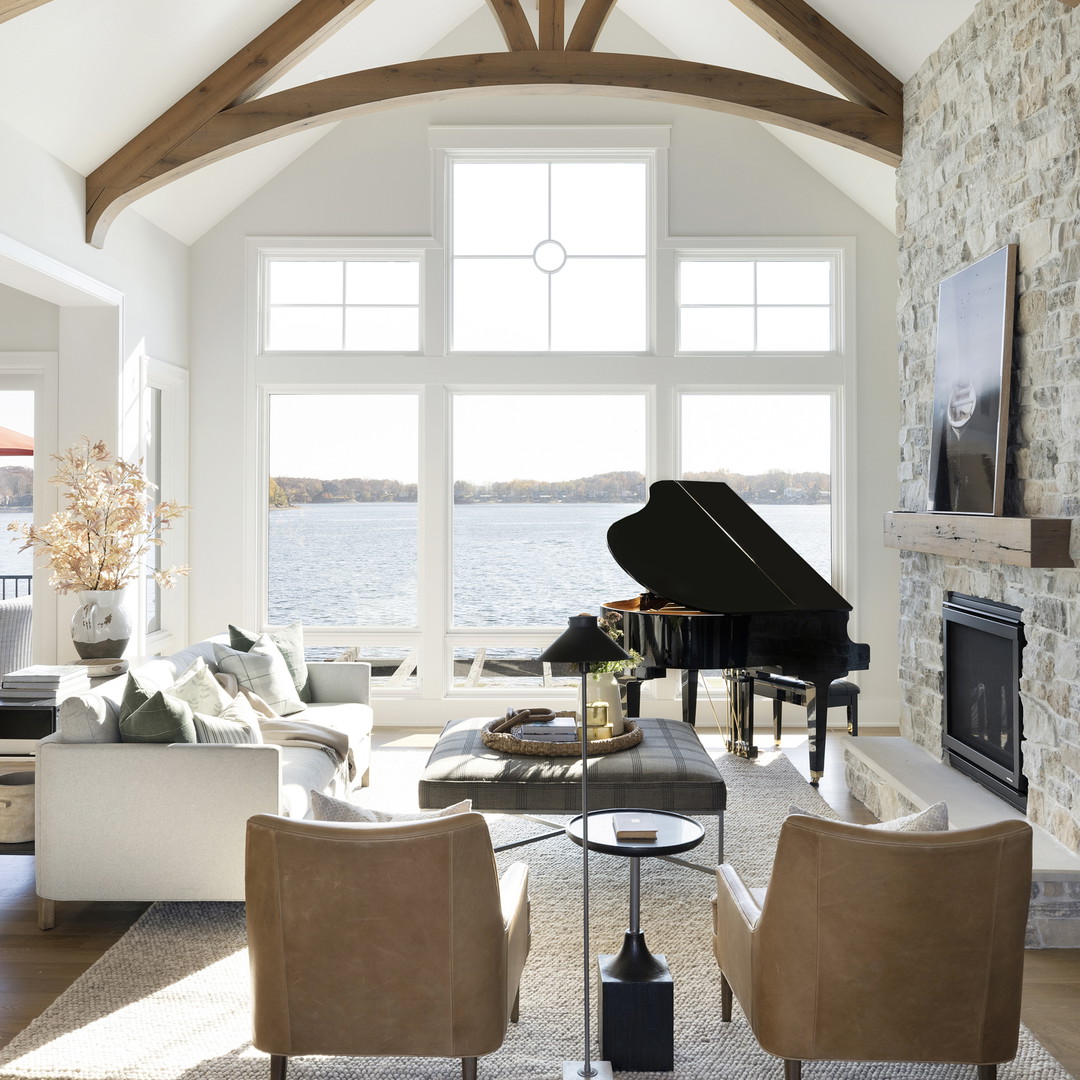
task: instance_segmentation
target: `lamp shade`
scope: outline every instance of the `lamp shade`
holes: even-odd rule
[[[568,627],[538,658],[543,662],[588,663],[630,659],[630,655],[599,627],[597,617],[589,613],[568,617]]]

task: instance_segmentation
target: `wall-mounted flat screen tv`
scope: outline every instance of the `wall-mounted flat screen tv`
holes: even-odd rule
[[[996,515],[1003,513],[1005,460],[1010,386],[1015,288],[1016,245],[1010,244],[941,281],[939,295],[928,509],[932,511]]]

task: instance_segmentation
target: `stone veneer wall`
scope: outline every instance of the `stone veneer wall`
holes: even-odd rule
[[[1077,302],[1080,244],[1080,11],[1048,0],[981,0],[970,18],[925,64],[907,85],[904,160],[898,176],[900,366],[902,385],[900,504],[905,511],[926,509],[934,364],[937,287],[940,280],[1009,242],[1018,242],[1018,290],[1005,514],[1075,518],[1080,510],[1080,307]],[[1019,606],[1023,610],[1027,641],[1021,687],[1025,724],[1025,770],[1030,786],[1028,816],[1075,852],[1080,846],[1080,573],[1075,569],[1031,570],[915,553],[902,553],[900,631],[901,733],[922,747],[941,754],[942,658],[942,600],[950,589]]]

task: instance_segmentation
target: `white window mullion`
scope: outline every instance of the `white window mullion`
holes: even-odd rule
[[[419,454],[418,561],[418,610],[421,632],[418,661],[421,695],[424,699],[441,699],[448,690],[451,645],[446,635],[451,621],[452,586],[451,569],[452,552],[451,521],[452,482],[450,422],[450,394],[444,385],[428,385],[422,393]]]

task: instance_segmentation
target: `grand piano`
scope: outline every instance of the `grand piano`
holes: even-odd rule
[[[752,724],[752,671],[771,672],[791,676],[813,685],[815,692],[807,701],[810,782],[816,784],[823,774],[829,683],[869,664],[869,645],[851,642],[846,631],[850,604],[723,482],[660,481],[650,485],[648,502],[641,510],[612,524],[607,535],[609,551],[622,568],[648,591],[638,597],[603,604],[603,611],[621,616],[624,648],[638,652],[644,661],[634,674],[637,680],[663,676],[670,669],[682,670],[683,719],[694,725],[699,670],[725,670],[729,687],[728,749],[745,756],[754,756]],[[637,715],[636,692],[627,699],[631,715]]]

